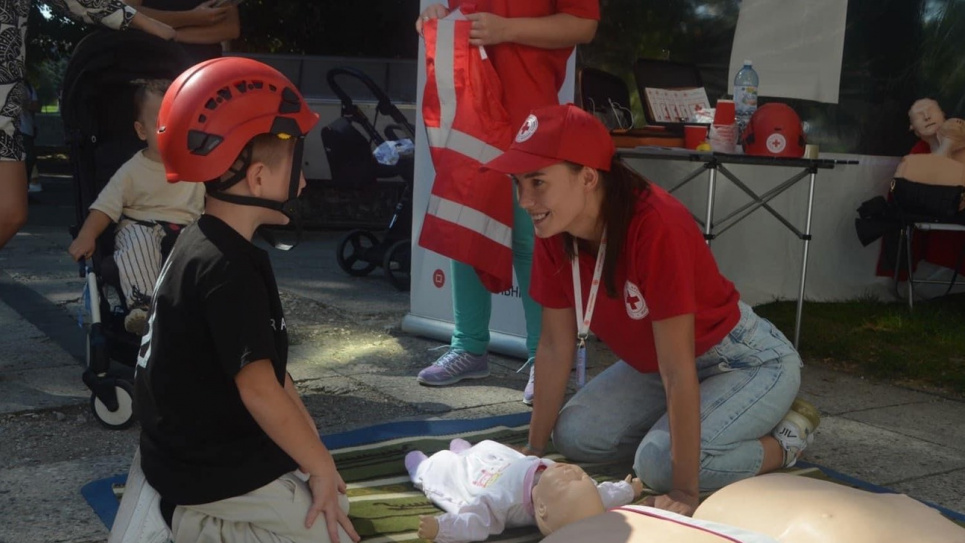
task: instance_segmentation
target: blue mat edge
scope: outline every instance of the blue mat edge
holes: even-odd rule
[[[480,430],[500,426],[517,426],[528,424],[530,419],[530,412],[476,419],[448,420],[425,420],[385,423],[349,431],[323,436],[323,442],[332,450],[417,435],[438,436]],[[126,473],[91,482],[81,488],[81,493],[107,528],[112,527],[118,508],[118,503],[113,492],[113,485],[123,483],[126,479]],[[800,460],[795,467],[820,469],[825,475],[867,491],[878,493],[895,493],[893,490],[869,483],[826,467]],[[965,515],[927,501],[919,500],[926,505],[935,509],[954,521],[965,522]]]

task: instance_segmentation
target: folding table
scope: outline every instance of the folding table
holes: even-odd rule
[[[657,147],[618,148],[618,154],[626,158],[684,161],[696,163],[696,168],[668,190],[672,193],[706,172],[708,181],[707,204],[703,219],[695,215],[697,221],[703,229],[705,238],[708,244],[715,238],[760,208],[764,208],[803,242],[803,254],[795,320],[794,345],[797,349],[799,341],[809,246],[811,239],[811,220],[816,177],[819,169],[833,169],[836,165],[859,164],[856,160],[767,157],[692,151],[685,149]],[[729,164],[746,165],[757,168],[774,166],[800,168],[800,171],[761,194],[756,193],[728,168]],[[767,203],[806,178],[809,184],[805,224],[803,232]],[[714,221],[713,213],[718,173],[729,180],[750,198],[749,202],[739,207],[721,219]]]

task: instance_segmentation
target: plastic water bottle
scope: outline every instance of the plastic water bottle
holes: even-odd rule
[[[738,132],[742,134],[751,117],[756,110],[758,105],[758,95],[759,77],[757,73],[753,68],[751,60],[744,60],[743,66],[737,73],[734,82],[734,89],[733,94],[735,105],[736,120],[738,127]]]

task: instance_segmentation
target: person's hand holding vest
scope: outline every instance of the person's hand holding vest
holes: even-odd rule
[[[470,31],[470,45],[475,46],[480,46],[493,45],[511,41],[509,31],[509,24],[507,18],[495,15],[491,13],[480,12],[467,14],[467,19],[473,22]]]
[[[423,35],[423,26],[425,22],[431,19],[438,19],[446,17],[449,13],[449,11],[443,4],[432,4],[423,11],[415,23],[416,32],[421,36]]]

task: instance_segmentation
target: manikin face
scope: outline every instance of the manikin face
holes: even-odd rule
[[[570,230],[580,219],[585,217],[588,211],[588,189],[583,179],[585,170],[575,171],[563,162],[532,172],[514,175],[519,204],[530,216],[533,222],[536,237],[545,238]]]
[[[537,524],[543,535],[547,535],[567,525],[604,512],[604,506],[594,481],[578,466],[572,464],[556,463],[546,467],[532,493]]]
[[[918,137],[923,139],[933,137],[937,132],[939,128],[945,120],[945,117],[937,102],[931,99],[923,99],[915,102],[909,111],[909,117],[911,124],[911,129]]]

